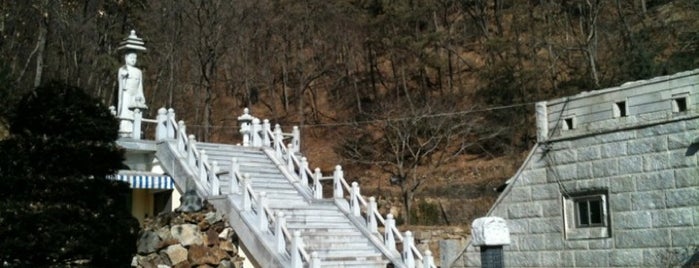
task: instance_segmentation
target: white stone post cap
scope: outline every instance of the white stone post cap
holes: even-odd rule
[[[472,228],[472,244],[475,246],[490,246],[507,245],[511,243],[509,231],[506,221],[499,217],[482,217],[473,221],[471,228]]]

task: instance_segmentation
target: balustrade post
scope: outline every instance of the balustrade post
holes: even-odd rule
[[[388,248],[393,251],[396,251],[396,244],[394,235],[393,230],[395,227],[395,220],[392,214],[388,213],[385,222],[384,238],[384,242],[387,247]]]
[[[373,233],[377,233],[378,231],[378,225],[375,213],[377,212],[377,204],[374,196],[370,197],[369,198],[369,203],[367,209],[367,220],[367,226],[369,230]]]
[[[186,146],[187,161],[189,165],[192,169],[196,169],[196,163],[195,152],[196,148],[195,147],[196,137],[193,135],[189,135],[187,147]],[[183,146],[182,145],[184,151],[184,144]],[[178,139],[178,141],[180,140],[182,139]]]
[[[140,140],[141,138],[141,131],[142,117],[142,113],[140,109],[136,108],[133,110],[134,116],[133,127],[132,138],[136,140]]]
[[[115,106],[109,106],[108,108],[110,112],[110,114],[111,114],[116,117],[116,112],[117,114]]]
[[[173,108],[169,108],[167,111],[167,137],[170,138],[175,138],[176,133],[175,132],[175,126],[171,124],[177,122],[176,119],[175,112]],[[181,132],[181,133],[185,133],[183,128],[179,128]],[[179,125],[183,125],[185,123],[182,121],[179,122],[183,122]]]
[[[243,187],[242,191],[243,195],[243,211],[250,211],[252,208],[250,193],[248,191],[250,183],[250,175],[246,173],[243,177],[242,187]]]
[[[219,167],[217,161],[212,161],[212,167],[209,174],[210,179],[211,183],[211,194],[215,196],[220,194],[221,193],[220,188],[220,183],[217,174],[219,171]]]
[[[289,143],[287,149],[287,156],[286,154],[287,160],[287,170],[291,173],[293,174],[295,170],[293,160],[293,144]]]
[[[187,142],[191,143],[192,142],[187,140],[188,136],[186,134],[186,127],[185,122],[181,120],[178,123],[177,137],[174,133],[172,136],[167,136],[170,138],[176,138],[177,142],[177,149],[183,154],[184,154],[186,145],[188,146],[190,145],[186,144]]]
[[[262,125],[262,140],[263,146],[270,146],[270,139],[269,132],[271,131],[271,127],[270,123],[268,119],[264,119]]]
[[[333,174],[333,183],[334,187],[333,191],[334,193],[333,197],[336,198],[343,198],[343,186],[341,182],[341,180],[343,177],[343,173],[342,169],[340,165],[337,165]]]
[[[257,147],[262,146],[262,139],[260,133],[262,129],[262,126],[259,118],[254,118],[252,122],[252,128],[251,133],[250,133],[252,146],[253,146]]]
[[[423,268],[431,268],[436,265],[434,265],[434,259],[432,255],[432,252],[428,249],[427,249],[424,254],[423,259]]]
[[[156,141],[167,139],[167,111],[165,108],[161,108],[159,109],[158,110],[158,114],[156,117],[157,127],[156,125],[155,135]]]
[[[308,185],[308,177],[306,171],[307,170],[309,165],[306,157],[302,157],[301,160],[301,165],[299,168],[299,177],[301,181],[301,185],[305,186],[306,188]]]
[[[300,231],[294,231],[293,234],[291,250],[291,267],[296,268],[302,268],[302,260],[301,255],[299,250],[302,245],[302,243],[300,235]]]
[[[205,165],[208,160],[208,157],[205,150],[201,150],[200,152],[200,156],[198,165],[199,171],[199,179],[203,186],[207,184],[207,176],[206,165]]]
[[[412,249],[414,242],[412,232],[408,231],[406,231],[404,235],[403,246],[403,260],[407,267],[410,268],[415,268],[415,258]]]
[[[310,268],[321,268],[321,260],[318,253],[315,251],[311,253],[311,261]]]
[[[247,123],[245,123],[241,125],[241,127],[240,132],[243,138],[243,143],[242,141],[243,146],[247,147],[251,145],[250,136],[249,134],[251,130],[251,125]]]
[[[232,194],[239,193],[238,181],[237,174],[238,174],[240,170],[240,166],[237,158],[233,157],[231,163],[230,174],[231,178],[229,187],[231,195]]]
[[[258,220],[258,226],[260,229],[260,231],[264,231],[269,229],[269,224],[266,213],[265,212],[265,208],[267,204],[266,192],[261,192],[258,196],[257,212]]]
[[[285,253],[286,249],[286,245],[285,238],[283,232],[283,226],[287,225],[286,224],[286,221],[284,212],[279,211],[276,216],[275,227],[276,248],[278,253]]]
[[[353,215],[358,217],[361,215],[360,212],[360,208],[359,199],[360,191],[358,183],[355,181],[356,182],[352,182],[351,187],[352,191],[350,195],[351,199],[350,202],[351,210]]]
[[[314,195],[315,199],[321,199],[323,198],[322,193],[323,195],[323,188],[321,183],[320,182],[320,178],[321,180],[322,176],[320,168],[315,168],[314,181]]]
[[[292,131],[292,144],[294,144],[295,151],[293,152],[295,153],[299,153],[300,151],[301,146],[300,143],[301,142],[300,139],[301,139],[300,130],[298,126],[293,126]]]
[[[274,148],[278,159],[282,159],[282,154],[283,138],[282,130],[280,125],[276,123],[274,131]]]

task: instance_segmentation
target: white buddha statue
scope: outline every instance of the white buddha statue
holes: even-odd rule
[[[118,94],[117,118],[121,119],[119,132],[124,136],[129,136],[133,129],[134,109],[138,109],[142,111],[147,108],[143,91],[143,78],[141,70],[135,66],[137,61],[137,52],[146,50],[141,39],[135,35],[135,31],[131,31],[131,35],[123,41],[119,50],[125,50],[124,59],[125,65],[119,68],[117,78],[119,87]]]

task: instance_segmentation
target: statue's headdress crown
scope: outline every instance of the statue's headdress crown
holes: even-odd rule
[[[142,39],[137,36],[135,30],[131,30],[130,35],[121,42],[120,41],[119,48],[116,50],[121,50],[132,51],[143,52],[147,50]]]

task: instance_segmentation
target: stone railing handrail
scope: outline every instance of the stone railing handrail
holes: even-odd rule
[[[116,118],[121,121],[129,121],[133,123],[133,128],[131,132],[129,137],[139,141],[142,137],[141,136],[142,122],[151,123],[157,123],[157,120],[144,118],[141,110],[137,108],[133,110],[134,116],[133,118],[123,117]],[[115,106],[110,106],[109,109],[111,114],[116,117],[117,113]]]
[[[216,161],[209,163],[205,151],[197,151],[195,144],[196,141],[194,135],[187,135],[184,121],[176,121],[174,109],[159,108],[156,119],[148,119],[142,118],[142,113],[140,109],[134,109],[134,118],[117,118],[121,120],[133,121],[133,129],[131,134],[131,138],[138,140],[142,139],[141,135],[142,123],[156,123],[155,136],[155,140],[158,141],[166,139],[176,139],[176,148],[179,153],[186,158],[187,162],[202,185],[207,190],[210,195],[220,195],[220,170]],[[116,111],[114,106],[110,106],[109,109],[112,115],[116,116]]]
[[[277,253],[289,254],[291,258],[293,268],[299,268],[303,267],[303,262],[312,263],[320,263],[318,259],[313,260],[306,251],[299,233],[291,234],[287,227],[283,212],[280,212],[275,216],[273,211],[266,205],[266,193],[262,192],[256,195],[250,183],[251,182],[249,173],[241,176],[237,158],[233,158],[231,168],[231,179],[229,187],[230,194],[240,194],[240,188],[245,189],[242,191],[243,197],[243,211],[250,211],[254,213],[258,220],[258,230],[263,231],[269,231],[274,234]],[[273,229],[268,228],[270,222],[274,225]],[[291,244],[291,249],[287,251],[287,244]]]
[[[252,212],[258,220],[256,228],[262,232],[268,231],[274,234],[278,244],[291,244],[291,251],[287,251],[285,246],[282,252],[290,255],[294,268],[302,268],[304,261],[310,264],[315,263],[319,265],[320,261],[307,253],[304,247],[300,234],[291,236],[286,226],[285,221],[275,218],[274,214],[266,204],[266,193],[262,192],[257,195],[250,184],[249,175],[241,176],[237,159],[232,159],[231,166],[230,177],[227,189],[222,189],[221,182],[225,180],[216,160],[209,163],[205,150],[197,150],[195,135],[187,135],[184,120],[176,121],[175,113],[173,109],[160,108],[155,120],[140,118],[140,111],[135,110],[133,139],[140,139],[140,128],[141,122],[156,123],[155,136],[157,141],[169,139],[175,139],[175,147],[180,156],[185,159],[187,164],[194,173],[196,180],[207,195],[236,194],[242,194],[243,204],[242,210]],[[269,222],[280,226],[280,231],[270,229]]]
[[[157,124],[156,129],[156,140],[172,139],[176,139],[176,146],[177,150],[186,161],[196,177],[208,194],[215,196],[221,194],[220,184],[221,180],[221,176],[220,169],[216,161],[209,162],[205,150],[197,150],[196,145],[196,139],[194,135],[187,135],[184,120],[176,121],[175,111],[172,109],[159,108],[156,120]]]
[[[405,265],[409,268],[414,268],[416,259],[420,261],[424,268],[436,267],[429,251],[423,256],[414,244],[411,231],[406,231],[404,235],[397,229],[393,215],[389,213],[385,218],[380,214],[374,197],[370,197],[368,202],[360,193],[359,183],[355,182],[350,185],[345,179],[341,166],[336,166],[332,177],[323,177],[318,167],[313,173],[308,166],[307,157],[300,157],[300,131],[295,125],[291,134],[283,134],[280,124],[276,124],[273,131],[268,119],[262,121],[250,115],[247,108],[239,119],[242,123],[241,132],[244,136],[244,146],[269,146],[274,148],[276,158],[286,163],[287,171],[291,174],[312,192],[315,199],[323,199],[320,180],[333,178],[333,196],[336,200],[345,198],[345,190],[349,195],[348,210],[353,216],[361,218],[364,210],[366,226],[370,232],[379,235],[378,227],[379,223],[384,227],[384,234],[383,238],[384,246],[396,254],[400,254]],[[287,137],[292,137],[292,143],[285,146],[283,141]],[[397,243],[403,243],[403,253],[397,251]]]
[[[403,250],[401,257],[408,268],[414,268],[416,259],[422,261],[424,267],[436,267],[432,258],[424,258],[420,252],[414,244],[414,240],[411,232],[407,231],[403,234],[397,229],[393,215],[389,213],[385,219],[378,211],[376,202],[374,197],[370,197],[368,203],[360,193],[359,183],[352,181],[351,188],[345,179],[341,166],[336,166],[333,178],[334,182],[334,198],[339,199],[344,199],[344,195],[345,190],[350,194],[349,201],[349,209],[353,216],[360,217],[363,209],[365,212],[367,227],[372,233],[378,234],[378,223],[384,226],[384,245],[394,252],[397,252],[396,248],[398,243],[403,243]]]

